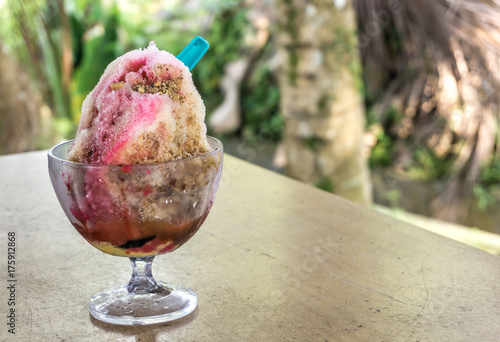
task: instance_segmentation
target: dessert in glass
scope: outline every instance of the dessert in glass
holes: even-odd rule
[[[184,317],[197,308],[197,295],[188,287],[156,281],[152,275],[152,262],[155,256],[176,250],[193,236],[204,222],[212,206],[221,176],[223,154],[222,144],[217,139],[207,136],[204,121],[205,107],[192,81],[188,66],[167,52],[158,50],[153,43],[147,49],[131,51],[111,63],[92,92],[87,96],[82,107],[82,116],[75,140],[63,143],[51,149],[48,154],[50,178],[59,201],[70,222],[85,240],[104,253],[130,258],[133,270],[130,282],[126,285],[102,291],[90,300],[90,313],[99,320],[110,323],[126,325],[162,323]]]

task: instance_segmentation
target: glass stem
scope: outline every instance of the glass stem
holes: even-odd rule
[[[154,256],[148,257],[131,257],[130,259],[132,266],[132,276],[127,287],[127,291],[130,293],[144,294],[149,293],[155,293],[163,289],[156,281],[153,277],[152,272],[152,264]]]

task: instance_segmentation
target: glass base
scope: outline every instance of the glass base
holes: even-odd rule
[[[149,293],[141,294],[128,292],[127,286],[123,286],[106,290],[92,297],[90,304],[90,312],[92,316],[99,320],[107,323],[123,325],[142,325],[162,323],[179,319],[188,315],[196,309],[197,305],[197,297],[195,292],[189,288],[182,286],[169,284],[158,282],[161,288],[153,293]]]

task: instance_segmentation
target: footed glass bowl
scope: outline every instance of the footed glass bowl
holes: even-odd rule
[[[109,289],[95,295],[90,302],[90,313],[97,319],[105,322],[125,325],[161,323],[181,318],[193,312],[197,306],[197,295],[189,288],[157,281],[153,278],[151,266],[155,256],[176,250],[193,236],[203,223],[211,208],[218,188],[222,169],[223,151],[221,142],[214,138],[208,137],[212,150],[204,155],[179,160],[150,164],[118,165],[105,165],[77,163],[66,160],[72,140],[56,146],[48,152],[50,178],[59,201],[65,213],[76,230],[91,244],[102,252],[117,256],[129,257],[132,264],[132,276],[128,285]]]

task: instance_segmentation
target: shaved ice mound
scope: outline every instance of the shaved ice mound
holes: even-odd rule
[[[83,102],[81,119],[74,143],[69,153],[68,159],[75,162],[94,164],[133,164],[154,163],[187,158],[204,154],[211,150],[206,138],[205,107],[201,98],[195,87],[188,67],[170,53],[159,50],[152,42],[147,49],[130,51],[109,64],[97,85],[89,94]]]

